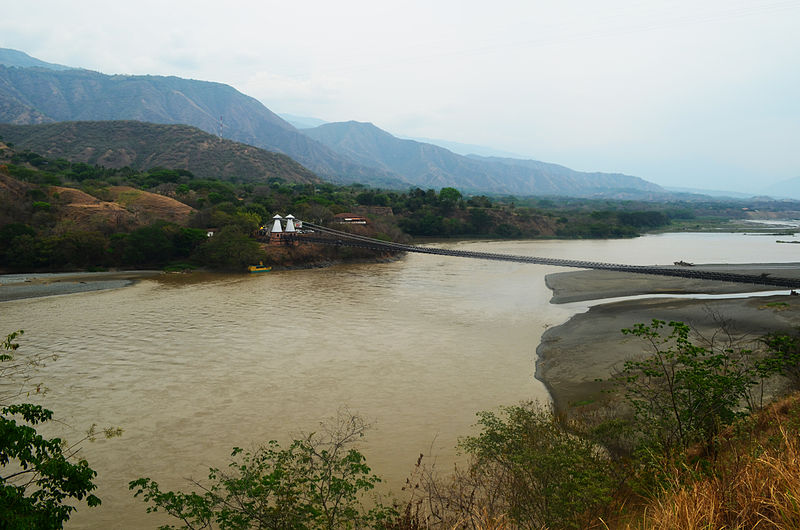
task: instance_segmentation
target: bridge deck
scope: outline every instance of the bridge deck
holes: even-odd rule
[[[387,252],[410,252],[478,259],[524,263],[586,269],[604,270],[642,274],[677,277],[773,286],[791,289],[800,288],[800,279],[775,277],[766,275],[753,275],[714,271],[710,271],[683,266],[674,267],[630,265],[622,264],[503,254],[424,247],[389,242],[336,230],[310,223],[304,221],[303,226],[313,229],[313,233],[298,234],[294,236],[283,235],[289,241],[294,241],[361,248]]]

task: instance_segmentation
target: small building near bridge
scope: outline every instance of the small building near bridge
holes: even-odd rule
[[[334,220],[332,221],[336,224],[355,224],[366,225],[368,220],[365,217],[352,213],[340,213],[334,215]]]

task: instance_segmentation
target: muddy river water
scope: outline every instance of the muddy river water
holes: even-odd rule
[[[545,328],[563,323],[574,309],[552,305],[543,276],[566,269],[532,265],[413,254],[396,261],[254,275],[162,275],[126,288],[0,303],[2,333],[24,328],[21,353],[53,352],[60,357],[40,369],[36,377],[50,389],[42,401],[57,414],[64,434],[74,439],[93,423],[123,427],[123,437],[83,444],[82,453],[97,472],[102,507],[90,510],[83,506],[71,519],[68,528],[152,528],[163,521],[145,513],[145,505],[127,491],[127,481],[147,475],[167,488],[187,488],[185,477],[204,478],[209,466],[224,466],[233,446],[252,447],[269,439],[287,440],[300,430],[311,430],[343,406],[375,422],[362,448],[375,472],[385,479],[385,490],[397,491],[420,453],[434,455],[442,468],[452,465],[458,437],[472,432],[476,412],[529,399],[548,400],[547,391],[534,377],[536,347]],[[665,234],[629,240],[477,242],[445,243],[457,249],[638,264],[667,264],[679,259],[702,263],[794,262],[800,255],[797,245],[775,244],[775,237],[734,234]]]

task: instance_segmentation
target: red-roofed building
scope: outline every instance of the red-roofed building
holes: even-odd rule
[[[343,224],[361,224],[366,225],[368,220],[364,217],[353,213],[340,213],[334,215],[334,223]]]

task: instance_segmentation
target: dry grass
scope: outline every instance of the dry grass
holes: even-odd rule
[[[743,530],[748,529],[800,529],[800,393],[775,403],[742,424],[730,428],[721,435],[717,453],[694,450],[686,457],[692,464],[673,465],[664,492],[657,498],[641,498],[622,488],[606,511],[617,514],[612,520],[596,518],[585,527],[610,530],[703,529]],[[421,455],[405,489],[410,493],[403,518],[392,528],[396,530],[506,530],[525,528],[509,517],[508,504],[498,492],[494,478],[457,468],[444,476],[435,472],[435,466],[425,466]]]
[[[800,397],[794,396],[775,405],[751,421],[749,432],[727,433],[724,450],[713,464],[712,473],[696,481],[687,481],[687,469],[675,470],[671,491],[650,503],[636,523],[627,523],[608,527],[646,530],[655,529],[777,529],[800,528],[800,439],[796,422],[800,411]]]

